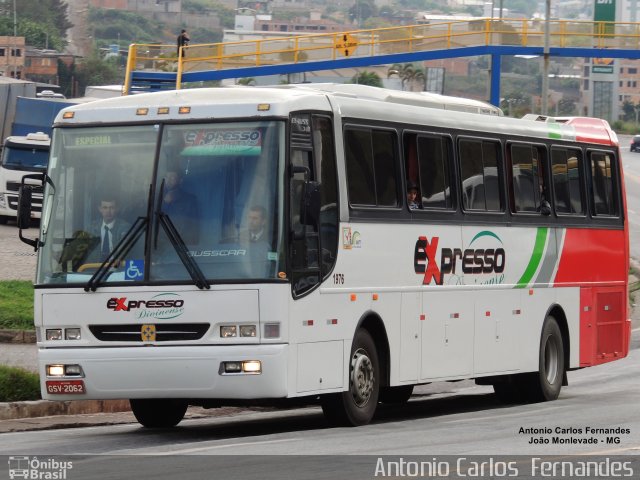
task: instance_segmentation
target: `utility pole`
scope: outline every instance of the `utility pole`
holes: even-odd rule
[[[541,110],[542,115],[547,115],[548,109],[548,99],[549,77],[549,66],[550,34],[550,0],[545,0],[545,13],[544,36],[543,63],[543,69],[541,101]]]
[[[17,19],[16,0],[13,0],[13,33],[14,39],[13,44],[14,42],[13,56],[14,60],[13,71],[13,79],[17,78],[17,55],[16,57],[17,51]]]

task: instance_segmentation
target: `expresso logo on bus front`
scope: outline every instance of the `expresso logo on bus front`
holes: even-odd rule
[[[416,242],[414,252],[414,272],[423,276],[423,285],[430,285],[434,280],[436,285],[443,285],[446,275],[462,277],[466,275],[497,274],[504,272],[506,260],[506,254],[504,248],[470,248],[475,241],[484,237],[492,238],[502,244],[501,240],[494,232],[482,231],[472,239],[468,249],[442,247],[439,262],[437,256],[438,245],[440,238],[435,236],[429,239],[425,236],[420,236]],[[483,283],[501,283],[504,276],[493,278],[490,282],[480,282]]]
[[[183,314],[185,301],[177,294],[173,293],[161,293],[148,300],[129,299],[126,297],[113,297],[108,300],[106,304],[107,309],[113,310],[115,312],[135,312],[136,318],[141,319],[145,318],[168,319],[175,318]]]

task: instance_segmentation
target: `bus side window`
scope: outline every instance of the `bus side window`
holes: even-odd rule
[[[513,197],[512,200],[512,207],[514,212],[540,212],[542,203],[549,198],[545,181],[543,164],[545,157],[545,153],[543,148],[538,146],[521,144],[511,144],[509,147],[511,162],[511,173]]]
[[[344,133],[345,155],[349,200],[351,205],[370,206],[395,207],[399,205],[398,190],[396,131],[388,130],[378,130],[363,128],[347,128]]]
[[[551,168],[554,193],[555,207],[556,212],[562,214],[584,214],[581,174],[582,170],[582,159],[580,150],[554,147],[551,150],[552,167]]]
[[[495,141],[463,139],[459,143],[459,156],[463,197],[463,205],[466,210],[489,211],[500,211],[502,207],[499,179],[500,144]]]
[[[592,214],[597,215],[615,216],[618,214],[617,197],[617,189],[614,182],[613,165],[613,156],[607,152],[590,152],[591,180],[591,196],[593,208]]]
[[[420,135],[418,139],[418,156],[420,171],[420,182],[421,202],[424,208],[445,209],[451,209],[453,206],[451,198],[450,177],[450,166],[451,154],[450,141],[447,137],[431,136],[424,136]]]

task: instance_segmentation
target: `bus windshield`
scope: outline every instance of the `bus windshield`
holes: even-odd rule
[[[283,229],[284,127],[284,122],[263,121],[205,124],[147,125],[57,129],[54,134],[49,174],[55,187],[45,191],[45,209],[42,228],[42,245],[37,274],[39,283],[87,283],[96,271],[111,263],[103,282],[193,283],[192,264],[196,265],[208,283],[277,279],[283,267]],[[133,224],[145,224],[138,235],[127,234]]]
[[[42,171],[46,170],[48,161],[49,153],[49,149],[44,149],[25,146],[23,147],[5,146],[2,161],[2,167],[13,170]]]

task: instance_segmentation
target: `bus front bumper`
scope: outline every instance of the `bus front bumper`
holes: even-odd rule
[[[43,399],[54,400],[158,398],[254,399],[263,398],[283,398],[287,396],[287,370],[288,344],[273,345],[203,346],[160,346],[105,348],[39,348],[39,368]],[[79,365],[82,370],[82,376],[47,377],[47,365]],[[224,373],[223,362],[251,362],[255,366],[255,360],[260,362],[261,372]],[[83,382],[82,393],[59,393],[52,386],[67,382],[77,385],[79,380]]]

